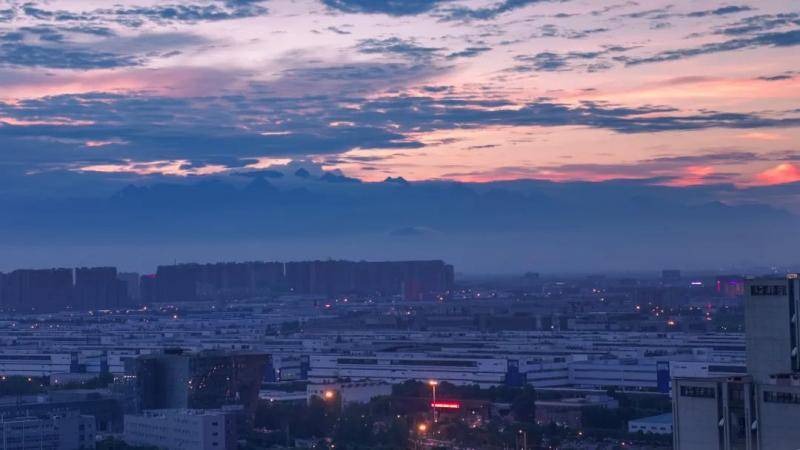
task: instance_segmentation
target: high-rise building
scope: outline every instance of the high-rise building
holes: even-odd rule
[[[662,281],[668,283],[679,282],[681,279],[681,271],[676,269],[666,269],[662,271]]]
[[[800,285],[797,275],[791,275],[786,278],[748,279],[745,288],[745,318],[747,375],[739,377],[696,379],[686,378],[673,378],[674,446],[677,450],[796,450],[800,445],[800,382],[800,357],[798,353]]]
[[[73,301],[73,275],[71,269],[26,269],[16,270],[3,276],[3,309],[10,311],[49,312],[62,310],[68,307],[74,307]]]
[[[284,267],[282,263],[268,262],[245,262],[243,263],[183,264],[158,267],[155,279],[156,285],[156,296],[159,302],[177,302],[245,298],[267,295],[284,287]]]
[[[137,304],[141,299],[141,288],[140,275],[137,273],[123,272],[118,274],[118,279],[124,282],[125,301],[129,304]]]
[[[75,307],[82,310],[101,309],[111,309],[123,306],[123,300],[126,296],[124,283],[118,277],[116,267],[96,267],[94,268],[75,268],[75,275],[74,298]]]
[[[150,304],[157,302],[158,296],[157,288],[156,275],[154,274],[146,274],[141,276],[139,282],[141,294],[140,302],[145,305]]]
[[[285,290],[299,294],[328,295],[358,294],[377,295],[401,295],[407,299],[418,299],[431,295],[440,295],[452,289],[454,275],[452,266],[439,261],[356,262],[350,261],[328,260],[281,263],[275,262],[222,263],[214,264],[183,264],[159,267],[155,278],[156,298],[158,302],[177,302],[245,298],[262,296]]]
[[[258,393],[266,371],[269,355],[256,353],[230,352],[213,351],[194,353],[185,352],[178,350],[169,350],[164,353],[140,356],[134,363],[140,409],[214,409],[232,405],[241,405],[248,414],[254,413],[258,399]]]

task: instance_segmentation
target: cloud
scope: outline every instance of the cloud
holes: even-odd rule
[[[621,16],[623,18],[638,19],[659,20],[663,20],[674,16],[671,12],[675,5],[669,5],[661,8],[656,8],[644,10],[637,11],[632,13],[628,13]]]
[[[476,57],[482,54],[491,50],[491,47],[468,47],[463,50],[451,53],[447,55],[447,59],[466,58],[471,58]]]
[[[331,26],[330,26],[326,28],[327,30],[340,35],[348,35],[352,34],[351,32],[346,30],[341,27]]]
[[[345,95],[349,94],[360,95],[394,89],[403,89],[442,75],[451,68],[426,60],[418,61],[410,60],[403,62],[377,62],[342,64],[300,66],[282,71],[280,78],[272,81],[252,84],[257,90],[274,95],[287,96],[316,94],[333,95]]]
[[[441,4],[452,0],[321,0],[325,5],[332,9],[348,13],[377,14],[384,14],[392,16],[406,16],[417,15],[429,12],[435,9]]]
[[[411,40],[406,40],[395,37],[384,39],[368,39],[360,41],[357,47],[358,51],[365,54],[378,54],[386,56],[397,56],[414,60],[422,60],[429,59],[440,51],[440,48],[422,46]]]
[[[41,20],[56,21],[60,22],[71,21],[89,21],[94,20],[97,18],[87,13],[78,13],[62,10],[55,11],[38,8],[33,3],[29,3],[22,6],[22,13],[29,17]]]
[[[774,15],[769,14],[746,17],[733,24],[727,25],[718,29],[715,33],[734,36],[750,35],[778,30],[787,27],[793,27],[800,26],[800,13],[782,13]]]
[[[559,37],[567,39],[583,39],[595,34],[611,31],[607,28],[603,27],[588,28],[579,30],[564,29],[560,28],[553,24],[546,24],[539,27],[538,32],[533,34],[531,37],[536,38],[552,38]]]
[[[162,6],[131,8],[118,8],[99,11],[105,14],[113,16],[122,23],[127,23],[131,24],[141,20],[148,20],[156,22],[185,22],[190,23],[210,21],[221,21],[251,17],[266,14],[267,9],[262,5],[263,1],[245,0],[227,0],[209,4],[168,5]]]
[[[692,155],[666,156],[642,159],[633,163],[576,163],[553,165],[514,167],[501,167],[490,172],[452,173],[448,175],[462,179],[479,181],[480,180],[530,178],[558,181],[577,181],[581,180],[602,181],[624,179],[646,180],[651,183],[675,186],[686,186],[710,183],[732,182],[734,175],[718,171],[719,166],[744,165],[764,159],[760,155],[750,152],[718,152]]]
[[[464,7],[456,7],[445,9],[442,15],[442,20],[457,21],[484,20],[493,19],[500,15],[528,6],[539,3],[549,2],[551,0],[502,0],[489,7],[474,8]]]
[[[86,49],[28,44],[17,42],[7,42],[0,44],[0,65],[50,68],[59,69],[72,69],[87,70],[91,69],[127,67],[140,65],[143,61],[135,56],[123,55],[107,52],[94,51]]]
[[[687,14],[688,17],[697,17],[718,16],[741,13],[742,12],[748,12],[754,10],[750,6],[744,5],[730,5],[708,10],[695,11]]]
[[[800,45],[800,29],[791,31],[766,33],[747,38],[735,39],[721,42],[705,44],[701,46],[664,51],[651,56],[637,57],[619,56],[615,58],[629,66],[678,60],[701,55],[762,47],[787,47]]]
[[[783,184],[800,182],[800,169],[796,164],[790,163],[783,163],[778,165],[757,174],[755,178],[758,184],[766,185]]]
[[[525,55],[520,55],[514,58],[516,61],[524,63],[513,67],[509,70],[519,72],[538,71],[545,72],[564,71],[578,69],[593,72],[609,69],[612,65],[609,55],[625,52],[632,48],[616,46],[611,46],[595,51],[575,51],[564,53],[557,53],[549,51],[541,52],[531,56]]]
[[[761,76],[756,79],[766,81],[782,81],[792,79],[797,75],[797,71],[787,71],[780,74],[768,76]]]
[[[210,22],[246,18],[262,15],[268,13],[263,0],[213,0],[208,2],[177,4],[165,4],[146,7],[134,7],[116,6],[88,11],[76,12],[61,10],[47,10],[32,4],[25,5],[22,10],[26,16],[44,21],[67,22],[80,22],[85,23],[100,21],[110,21],[131,27],[139,27],[148,22],[161,24],[172,23],[187,23]]]
[[[144,65],[148,61],[159,56],[164,57],[181,49],[206,43],[205,39],[193,34],[176,32],[156,33],[145,33],[132,36],[122,37],[103,27],[76,26],[56,27],[43,25],[28,27],[20,27],[15,32],[0,33],[0,66],[13,67],[86,70],[132,67]],[[75,41],[68,38],[75,33],[89,35],[89,40],[83,39]]]
[[[191,168],[191,174],[243,169],[260,157],[308,158],[318,155],[338,155],[352,150],[421,148],[427,145],[418,139],[421,134],[442,130],[476,129],[493,126],[548,127],[577,126],[609,130],[624,134],[728,128],[751,130],[772,127],[800,126],[800,117],[763,117],[757,114],[708,112],[689,114],[672,108],[652,106],[626,107],[597,102],[568,105],[542,99],[521,104],[499,99],[486,100],[438,93],[436,97],[420,95],[377,95],[373,92],[365,98],[348,94],[284,97],[253,93],[247,96],[173,98],[148,95],[98,94],[65,95],[0,104],[0,147],[10,150],[0,155],[0,167],[24,173],[51,168],[77,170],[102,168],[108,172],[168,173]],[[690,159],[645,161],[640,163],[639,173],[650,164],[654,169],[736,163],[753,155],[731,153]],[[90,142],[121,142],[125,144],[88,148],[85,143]],[[587,168],[562,166],[559,170],[575,170]]]
[[[0,23],[5,22],[10,22],[15,18],[16,14],[14,10],[12,9],[0,9]]]

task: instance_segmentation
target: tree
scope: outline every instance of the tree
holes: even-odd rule
[[[511,410],[517,421],[531,423],[536,423],[536,409],[535,405],[536,399],[536,393],[534,388],[530,386],[526,386],[521,389],[513,399],[511,403]]]

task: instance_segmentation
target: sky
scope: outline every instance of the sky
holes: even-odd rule
[[[367,0],[190,0],[186,1],[0,0],[0,207],[0,270],[29,266],[112,263],[140,271],[171,260],[442,257],[471,272],[541,270],[597,270],[666,265],[732,269],[742,264],[770,265],[796,262],[770,238],[793,231],[800,208],[800,3],[791,1]],[[230,214],[230,223],[219,229],[223,210]],[[258,228],[246,231],[255,216]]]

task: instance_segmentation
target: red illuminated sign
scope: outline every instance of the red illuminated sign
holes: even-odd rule
[[[435,402],[430,404],[433,408],[442,409],[458,409],[461,407],[460,403],[456,402]]]

